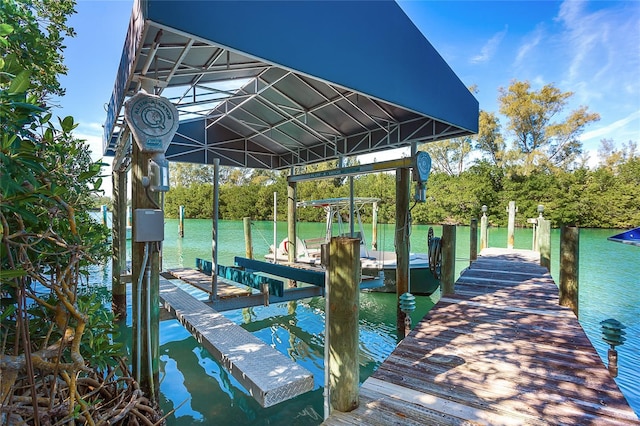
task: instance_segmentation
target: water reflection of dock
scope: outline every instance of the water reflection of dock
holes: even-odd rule
[[[476,262],[460,276],[455,287],[456,294],[444,296],[393,352],[379,368],[361,387],[359,407],[350,413],[333,412],[324,425],[436,424],[599,424],[640,424],[570,309],[559,305],[558,288],[546,270],[538,266],[538,254],[530,251],[516,250],[485,249]]]

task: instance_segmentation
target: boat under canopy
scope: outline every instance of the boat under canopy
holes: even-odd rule
[[[396,276],[397,262],[396,253],[392,251],[369,249],[360,212],[366,207],[376,209],[375,204],[381,199],[370,197],[353,197],[353,224],[344,221],[343,217],[349,218],[352,205],[352,198],[342,197],[297,202],[297,208],[304,208],[309,207],[322,208],[325,212],[325,235],[307,239],[297,238],[296,248],[295,263],[321,267],[321,244],[328,244],[333,236],[352,236],[360,239],[360,258],[363,275],[381,276],[383,286],[371,289],[377,291],[396,292]],[[435,277],[429,262],[430,257],[428,253],[409,253],[409,269],[411,288],[413,294],[431,295],[440,285],[439,280]],[[264,258],[270,261],[274,261],[282,263],[289,263],[289,249],[288,238],[284,238],[276,248],[271,245],[270,252]],[[353,225],[354,235],[350,234]]]

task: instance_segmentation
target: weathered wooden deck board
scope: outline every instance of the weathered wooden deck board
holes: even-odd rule
[[[196,299],[167,280],[161,279],[159,296],[167,310],[174,314],[177,318],[209,352],[218,361],[232,374],[263,407],[268,407],[289,399],[313,389],[314,382],[312,373],[296,363],[204,303]]]
[[[211,295],[212,290],[211,283],[211,276],[195,269],[185,268],[176,268],[165,271],[166,273],[191,285]],[[247,287],[240,284],[235,284],[223,278],[218,277],[217,286],[218,298],[223,299],[234,297],[247,296],[253,293]]]
[[[449,425],[474,424],[498,425],[521,424],[640,425],[638,419],[629,406],[571,310],[559,305],[557,286],[546,270],[538,265],[539,255],[531,251],[487,249],[469,269],[465,270],[456,284],[456,294],[444,296],[361,387],[360,406],[351,413],[333,412],[324,425],[414,425],[445,424]]]

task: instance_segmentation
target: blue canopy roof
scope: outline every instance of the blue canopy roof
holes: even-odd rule
[[[148,0],[135,3],[105,126],[104,147],[105,156],[127,151],[126,129],[121,116],[123,102],[139,90],[144,79],[151,80],[159,93],[168,98],[179,108],[181,125],[166,155],[170,160],[203,163],[219,158],[222,165],[277,169],[351,155],[367,153],[476,133],[478,128],[478,102],[396,3],[388,1],[182,1]]]

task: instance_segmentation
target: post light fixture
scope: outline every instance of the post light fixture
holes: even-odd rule
[[[487,216],[486,215],[488,209],[487,205],[482,205],[481,209],[483,213],[483,216]]]
[[[600,322],[602,329],[603,340],[610,345],[608,352],[608,359],[609,363],[608,368],[611,376],[615,378],[618,374],[618,354],[615,348],[623,344],[626,339],[622,336],[627,333],[624,330],[625,326],[617,320],[610,318]]]
[[[543,217],[544,207],[544,206],[540,204],[537,206],[537,210],[539,214],[539,217]]]
[[[415,310],[416,306],[415,296],[408,292],[406,292],[399,297],[399,305],[402,312],[409,314]]]
[[[615,347],[623,344],[626,338],[622,336],[627,333],[623,330],[627,327],[615,319],[610,318],[600,322],[600,324],[602,327],[603,340],[610,345],[611,349],[615,349]]]

